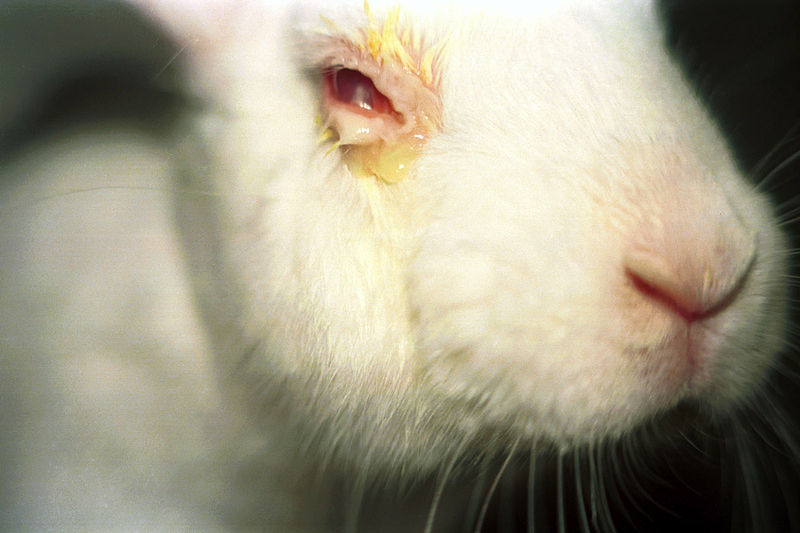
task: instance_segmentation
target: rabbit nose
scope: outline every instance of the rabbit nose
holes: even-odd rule
[[[755,257],[755,243],[753,238],[744,246],[729,241],[723,246],[699,246],[685,247],[675,242],[680,237],[676,237],[663,244],[644,248],[634,248],[628,251],[623,260],[623,267],[639,293],[646,299],[660,303],[689,322],[700,320],[723,309],[734,300],[737,292],[744,282]]]

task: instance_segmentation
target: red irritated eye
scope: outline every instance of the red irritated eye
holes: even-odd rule
[[[358,71],[344,68],[325,70],[325,85],[330,98],[338,103],[353,107],[357,111],[366,112],[366,114],[396,114],[390,100],[377,89],[371,79]]]
[[[437,95],[420,80],[418,75],[387,60],[381,65],[348,48],[343,48],[333,56],[341,56],[345,61],[352,56],[350,63],[364,68],[348,68],[342,63],[331,64],[329,58],[322,58],[320,65],[320,124],[322,128],[321,142],[334,141],[333,147],[341,147],[340,157],[352,174],[361,177],[376,177],[387,184],[397,183],[406,176],[428,137],[438,128],[439,104]]]

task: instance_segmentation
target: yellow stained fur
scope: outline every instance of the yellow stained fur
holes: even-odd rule
[[[415,30],[400,6],[390,9],[381,25],[372,13],[369,3],[365,0],[364,8],[368,21],[366,28],[357,36],[351,36],[350,40],[358,49],[366,53],[380,65],[396,65],[406,72],[418,78],[427,89],[435,91],[439,81],[435,66],[445,48],[445,40],[426,48],[421,34]],[[438,128],[438,120],[424,111],[414,116],[417,126],[412,134],[390,143],[382,141],[363,145],[347,144],[344,159],[352,173],[360,177],[375,177],[389,184],[396,183],[406,178],[427,136]],[[329,141],[335,133],[326,125],[320,137],[322,143]],[[323,22],[338,33],[344,34],[332,21],[323,18]],[[345,145],[339,140],[326,154],[330,153],[337,147]]]

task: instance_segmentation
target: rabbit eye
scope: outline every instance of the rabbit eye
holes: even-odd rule
[[[330,99],[334,100],[343,105],[352,106],[356,112],[363,112],[368,115],[375,114],[384,114],[397,115],[389,99],[377,89],[371,79],[358,71],[345,68],[328,69],[324,74],[325,89]]]
[[[393,84],[381,79],[401,103],[401,109],[406,109],[405,113],[397,110],[391,98],[378,89],[372,78],[358,70],[339,66],[333,66],[322,70],[322,100],[326,127],[336,138],[341,149],[344,162],[355,175],[365,177],[374,176],[387,183],[396,183],[407,175],[409,168],[422,146],[426,129],[417,123],[418,119],[411,105],[415,105],[415,93],[404,91],[401,78],[391,77]],[[381,77],[383,71],[374,68],[376,76]]]
[[[333,66],[322,70],[322,98],[326,124],[337,137],[341,146],[364,146],[379,143],[392,142],[396,140],[406,120],[402,113],[397,111],[390,97],[379,90],[372,78],[358,70],[339,66]]]
[[[439,96],[439,63],[444,44],[433,45],[425,39],[397,9],[389,12],[382,24],[371,14],[365,3],[367,23],[365,28],[348,36],[336,37],[340,29],[331,22],[322,36],[313,40],[306,55],[319,83],[320,120],[323,131],[322,142],[332,141],[339,150],[342,161],[354,176],[377,178],[386,183],[395,183],[404,179],[422,151],[427,140],[441,128],[441,104]]]

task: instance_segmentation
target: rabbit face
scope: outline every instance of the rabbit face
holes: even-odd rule
[[[275,7],[242,1],[191,12],[166,2],[144,3],[186,45],[190,87],[206,104],[192,123],[205,155],[189,159],[188,174],[218,198],[197,217],[209,224],[209,230],[188,229],[190,255],[211,275],[198,282],[224,364],[243,372],[257,394],[249,396],[257,411],[282,412],[323,447],[380,467],[426,469],[442,463],[442,457],[471,446],[504,450],[516,442],[537,440],[563,446],[614,438],[685,401],[696,401],[721,414],[744,402],[761,384],[783,342],[786,245],[767,202],[740,174],[722,139],[662,47],[654,10],[643,2],[595,6],[580,10],[541,4],[524,13],[496,13],[464,6],[457,13],[430,6],[393,10],[381,7]]]

